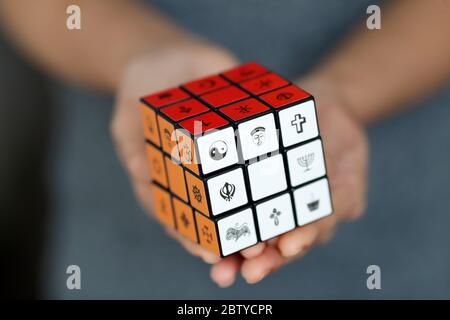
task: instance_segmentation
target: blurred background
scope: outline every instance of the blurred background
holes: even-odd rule
[[[371,148],[368,209],[362,219],[342,226],[331,243],[314,249],[305,257],[287,266],[256,285],[247,285],[241,278],[232,288],[220,289],[209,280],[209,267],[187,253],[138,207],[113,148],[109,128],[113,97],[103,96],[48,79],[25,62],[2,37],[0,43],[0,252],[1,259],[0,286],[3,297],[74,299],[85,298],[165,298],[189,299],[242,298],[252,299],[349,298],[450,298],[450,232],[450,199],[449,194],[450,168],[450,85],[425,101],[418,101],[412,112],[388,120],[368,129]],[[355,22],[366,18],[365,9],[375,1],[318,1],[268,1],[261,5],[256,1],[241,1],[237,6],[227,1],[161,1],[152,2],[185,27],[228,48],[242,60],[255,60],[291,79],[305,72],[336,44]],[[373,264],[381,266],[382,290],[369,291],[366,286],[366,267]],[[81,267],[82,290],[67,290],[66,267],[74,264]]]

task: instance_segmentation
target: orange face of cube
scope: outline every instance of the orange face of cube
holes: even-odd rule
[[[168,154],[176,160],[179,160],[179,155],[176,140],[175,130],[174,125],[159,115],[158,116],[158,121],[159,131],[161,138],[161,145],[164,152]]]
[[[140,104],[141,115],[144,131],[145,138],[153,143],[158,146],[160,146],[160,139],[156,115],[155,111],[153,110],[149,107],[144,105],[145,104]]]
[[[209,210],[208,203],[208,199],[206,195],[205,185],[203,181],[192,174],[186,171],[185,173],[186,177],[186,181],[189,195],[191,206],[208,216],[210,215]]]
[[[197,234],[195,225],[195,221],[193,211],[191,207],[179,200],[173,197],[173,203],[174,209],[177,228],[177,231],[184,236],[194,242],[198,242],[197,239]]]
[[[153,146],[149,144],[146,145],[148,164],[150,178],[163,186],[167,188],[168,184],[165,166],[164,162],[164,158],[162,152]]]
[[[207,250],[212,252],[218,256],[220,256],[219,243],[217,237],[217,232],[216,227],[213,221],[207,218],[201,214],[195,211],[195,217],[197,225],[198,234],[199,240],[200,245]]]
[[[170,228],[175,228],[175,223],[172,205],[171,200],[169,193],[158,186],[151,184],[150,188],[153,198],[153,202],[155,215],[159,222],[166,226]]]
[[[169,184],[169,190],[176,195],[186,202],[188,202],[188,195],[184,175],[184,171],[180,164],[176,163],[169,157],[165,155],[165,160],[168,178]]]

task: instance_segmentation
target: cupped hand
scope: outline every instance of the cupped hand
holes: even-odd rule
[[[268,241],[265,247],[259,247],[258,252],[254,252],[244,260],[243,255],[233,255],[222,260],[213,265],[211,272],[212,279],[221,285],[227,285],[233,282],[236,275],[239,271],[248,283],[257,283],[269,274],[289,262],[304,255],[316,244],[322,243],[330,239],[339,222],[354,219],[360,216],[365,208],[366,200],[366,190],[368,151],[367,139],[363,128],[359,123],[347,110],[344,103],[339,97],[322,90],[315,90],[315,86],[305,86],[316,98],[319,123],[325,154],[334,211],[332,215],[307,225],[297,228],[278,237]]]
[[[178,39],[166,43],[135,58],[126,67],[116,99],[111,127],[111,131],[118,155],[129,175],[131,184],[137,199],[146,212],[152,216],[154,208],[148,187],[149,175],[140,115],[137,105],[140,97],[150,93],[169,88],[194,79],[220,72],[237,64],[235,58],[225,50],[196,39]],[[194,255],[200,257],[207,263],[216,263],[221,260],[213,254],[205,250],[198,245],[184,238],[172,230],[167,229],[168,233],[180,242],[185,249]],[[254,256],[262,251],[264,243],[244,251],[241,255]],[[234,274],[234,267],[222,267],[224,275]]]

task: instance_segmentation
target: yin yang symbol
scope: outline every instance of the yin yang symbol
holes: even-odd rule
[[[214,160],[219,160],[223,159],[226,155],[228,150],[227,144],[224,141],[220,140],[219,141],[215,141],[211,146],[209,152],[210,157]]]

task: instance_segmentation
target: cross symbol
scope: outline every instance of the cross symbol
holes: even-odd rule
[[[291,125],[296,127],[297,134],[303,132],[303,128],[302,124],[306,123],[306,119],[299,114],[296,114],[291,122]]]

